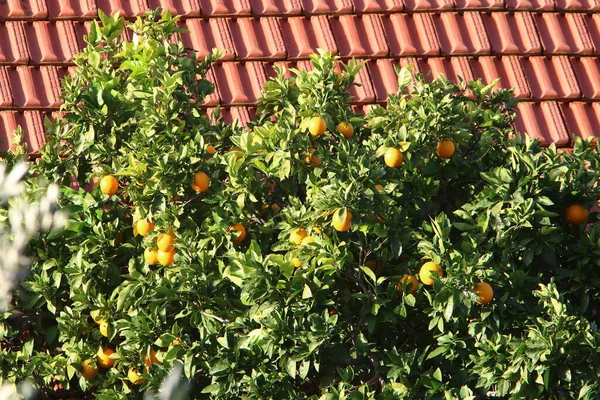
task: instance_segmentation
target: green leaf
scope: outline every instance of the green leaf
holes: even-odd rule
[[[304,286],[303,294],[302,295],[302,299],[312,298],[312,292],[310,288],[306,283]]]

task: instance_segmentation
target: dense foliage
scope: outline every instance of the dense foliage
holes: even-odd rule
[[[364,116],[353,113],[348,92],[361,65],[352,61],[345,64],[328,52],[311,56],[312,71],[284,71],[266,84],[255,118],[246,128],[207,117],[200,104],[214,87],[204,78],[218,51],[201,63],[173,37],[179,30],[174,17],[153,12],[129,25],[136,34],[133,41],[122,41],[123,20],[101,14],[102,24],[92,23],[86,49],[75,58],[77,72],[63,83],[65,115],[48,126],[48,141],[28,182],[33,189],[39,176],[62,184],[61,209],[70,213],[69,226],[37,236],[31,246],[32,272],[22,283],[12,309],[2,318],[1,379],[10,382],[32,377],[45,395],[85,392],[86,396],[104,399],[131,398],[157,388],[173,366],[180,363],[196,398],[233,399],[362,399],[587,398],[599,397],[600,339],[597,327],[599,300],[600,233],[596,213],[587,214],[598,198],[598,146],[578,139],[571,154],[527,139],[513,138],[514,103],[510,93],[479,82],[431,81],[406,69],[398,69],[399,92]],[[70,188],[73,181],[91,191]]]

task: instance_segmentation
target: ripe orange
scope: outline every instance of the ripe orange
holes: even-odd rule
[[[151,349],[150,353],[150,357],[149,357],[146,355],[144,362],[145,365],[148,366],[155,364],[161,365],[162,364],[158,359],[156,356],[157,352],[153,349]]]
[[[146,248],[144,252],[144,258],[147,264],[152,265],[158,264],[159,263],[158,254],[156,249]]]
[[[376,190],[381,191],[384,189],[382,185],[378,184],[376,185],[375,186]]]
[[[210,185],[210,181],[209,177],[206,173],[202,172],[199,172],[195,173],[194,178],[193,189],[197,192],[203,193],[204,192],[208,189]]]
[[[172,251],[165,251],[159,250],[157,253],[157,259],[160,264],[164,266],[167,266],[173,263],[175,254],[176,253],[174,249],[170,250]]]
[[[565,212],[565,217],[568,223],[572,225],[576,225],[586,223],[588,220],[589,211],[579,204],[573,204],[568,206]]]
[[[393,148],[388,148],[385,153],[384,156],[384,161],[387,166],[392,168],[396,168],[400,166],[401,165],[403,161],[403,157],[399,149]]]
[[[325,120],[322,118],[317,116],[310,119],[309,124],[309,131],[312,135],[317,137],[322,135],[326,130],[327,126]]]
[[[299,268],[302,267],[302,262],[296,257],[295,256],[292,260],[292,264],[293,264],[295,268]]]
[[[405,275],[401,277],[400,282],[397,286],[397,289],[402,292],[406,289],[406,294],[411,294],[418,290],[420,286],[418,281],[415,276],[411,275]]]
[[[346,139],[350,139],[353,135],[354,131],[353,127],[349,122],[343,121],[339,123],[337,127],[337,131],[341,133]]]
[[[154,224],[146,219],[141,219],[136,222],[137,233],[142,236],[146,236],[149,233],[154,230]]]
[[[137,370],[135,367],[130,367],[128,371],[128,379],[134,384],[139,385],[146,381],[142,379],[141,378],[141,374]]]
[[[343,232],[347,231],[350,229],[353,216],[350,210],[346,210],[345,216],[341,213],[341,209],[337,209],[333,214],[332,223],[333,227],[338,231]]]
[[[310,163],[311,168],[316,168],[321,162],[322,161],[321,158],[313,155],[315,151],[314,148],[313,151],[312,149],[307,157],[306,155],[305,161],[306,163]]]
[[[169,251],[173,248],[173,244],[175,240],[175,234],[171,231],[167,233],[162,233],[158,235],[157,242],[158,249],[164,251]]]
[[[206,152],[211,155],[217,154],[216,153],[217,151],[216,150],[212,145],[208,145],[206,148]]]
[[[436,150],[437,155],[442,158],[447,159],[451,158],[454,153],[456,148],[454,142],[450,139],[442,139],[437,143]]]
[[[98,365],[104,368],[110,368],[114,365],[115,359],[111,358],[110,359],[110,355],[115,353],[113,349],[109,348],[103,349],[100,347],[97,352],[97,361]]]
[[[310,236],[306,236],[306,237],[302,239],[301,244],[301,246],[304,246],[310,244],[310,243],[314,243],[315,241],[314,237]]]
[[[290,237],[290,241],[296,245],[300,245],[303,239],[308,235],[307,231],[303,228],[296,228],[291,232]]]
[[[82,377],[86,379],[91,379],[97,376],[99,370],[93,366],[91,360],[86,360],[81,363],[82,368],[81,373]]]
[[[382,262],[376,259],[372,259],[370,260],[365,261],[365,266],[366,266],[374,272],[377,277],[381,276],[383,269],[383,267]]]
[[[102,320],[99,325],[99,329],[102,336],[109,337],[110,331],[110,325],[107,321],[103,320]]]
[[[476,303],[481,304],[487,304],[491,302],[494,296],[494,294],[492,286],[485,282],[479,282],[473,287],[474,292],[478,295],[481,300]]]
[[[114,176],[110,175],[106,175],[108,176],[105,176],[101,179],[100,184],[101,192],[106,195],[111,196],[115,194],[118,190],[119,185],[117,180]]]
[[[239,243],[243,242],[245,238],[247,233],[245,227],[241,224],[238,223],[231,226],[230,231],[235,231],[239,232],[239,234],[236,238],[232,239],[233,244],[234,243]]]
[[[422,282],[426,285],[433,285],[434,279],[430,276],[434,271],[437,275],[441,277],[444,274],[440,265],[434,262],[427,262],[420,268],[419,275]]]

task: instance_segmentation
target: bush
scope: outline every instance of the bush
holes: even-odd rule
[[[32,272],[19,288],[12,312],[3,318],[2,380],[17,381],[32,376],[44,394],[84,392],[84,396],[107,399],[139,396],[144,390],[156,391],[172,367],[179,365],[194,387],[195,397],[220,399],[309,398],[317,399],[476,398],[598,398],[599,357],[597,324],[599,262],[597,213],[587,213],[598,197],[597,172],[600,162],[597,145],[577,139],[571,155],[528,139],[513,138],[514,100],[509,92],[478,82],[450,83],[440,78],[431,82],[407,69],[398,69],[399,92],[364,116],[353,113],[348,92],[361,65],[352,61],[345,65],[328,52],[311,56],[313,72],[293,70],[290,79],[281,72],[265,85],[255,119],[247,128],[206,117],[199,104],[213,89],[205,76],[218,51],[200,63],[172,37],[179,31],[175,18],[155,10],[130,25],[137,37],[122,42],[123,19],[101,15],[102,25],[92,23],[87,48],[75,58],[77,73],[63,82],[65,115],[48,126],[48,141],[33,172],[63,185],[61,207],[71,215],[68,227],[37,236],[31,246]],[[69,188],[73,179],[81,187],[100,181],[89,191]],[[97,359],[98,348],[116,351]]]

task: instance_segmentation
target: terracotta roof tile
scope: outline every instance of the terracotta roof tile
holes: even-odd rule
[[[278,19],[273,17],[264,17],[259,19],[253,18],[246,18],[228,19],[228,23],[233,41],[237,58],[245,60],[270,59],[285,59],[287,55],[281,32],[280,24]]]
[[[286,48],[288,52],[288,59],[294,59],[307,58],[319,48],[337,53],[337,49],[329,23],[328,19],[324,16],[314,16],[309,18],[301,17],[292,17],[281,21],[282,34]]]
[[[80,44],[72,21],[56,21],[56,22],[42,21],[28,22],[25,26],[25,30],[30,52],[31,62],[34,64],[41,64],[50,63],[50,64],[70,62],[75,54],[83,48],[83,39]]]
[[[0,111],[0,150],[8,150],[14,137],[13,133],[20,125],[23,129],[23,140],[27,146],[28,151],[33,152],[38,151],[46,142],[44,135],[44,116],[42,112],[38,111]]]
[[[554,10],[555,6],[554,0],[506,0],[506,8],[522,11],[527,10],[542,11]]]
[[[570,140],[566,127],[561,115],[557,102],[549,101],[539,103],[527,102],[520,102],[517,107],[518,110],[517,119],[515,123],[517,130],[522,133],[528,133],[532,138],[536,138],[540,140],[541,144],[546,146],[553,142],[558,146],[564,146],[569,144]]]
[[[352,2],[351,0],[302,0],[303,9],[305,13],[309,15],[314,14],[345,14],[352,13],[353,9]]]
[[[376,98],[375,93],[368,70],[367,68],[362,68],[356,76],[355,82],[361,86],[354,86],[350,87],[349,92],[353,98],[353,102],[362,104],[375,102]]]
[[[471,59],[471,67],[475,78],[480,78],[486,83],[491,83],[494,79],[501,78],[498,86],[506,89],[515,88],[514,95],[519,98],[529,98],[531,94],[528,83],[525,77],[524,72],[519,59],[517,56],[506,56],[502,57],[482,57]]]
[[[568,54],[573,53],[588,54],[593,53],[594,49],[591,38],[587,30],[583,14],[573,13],[564,14],[552,13],[542,13],[534,17],[536,22],[544,53],[555,54]]]
[[[230,0],[226,1],[204,0],[200,0],[200,7],[203,15],[207,17],[222,16],[250,16],[251,14],[250,0]]]
[[[0,107],[4,108],[8,108],[12,107],[13,103],[12,91],[11,84],[9,77],[9,73],[10,67],[0,67]]]
[[[563,114],[567,129],[571,133],[579,136],[585,139],[592,137],[598,136],[598,127],[600,127],[600,103],[595,102],[590,104],[582,102],[572,102],[568,103],[563,103],[559,106]]]
[[[252,12],[253,15],[258,16],[268,15],[271,16],[296,16],[302,14],[302,5],[301,0],[250,0]]]
[[[434,16],[433,20],[439,40],[442,54],[452,55],[471,54],[489,54],[491,50],[486,31],[479,13],[477,12],[466,12],[462,14],[454,12],[445,12]]]
[[[118,14],[125,17],[131,17],[141,15],[147,11],[149,7],[146,0],[96,0],[98,9],[102,10],[104,12],[109,15],[116,13],[120,13]]]
[[[600,13],[595,13],[590,15],[586,15],[584,18],[586,25],[594,46],[595,54],[600,54]]]
[[[49,66],[43,66],[38,68],[30,66],[19,66],[7,69],[13,96],[14,107],[21,108],[58,108],[60,104],[60,80],[61,76],[57,67]],[[62,70],[65,74],[67,70]]]
[[[404,8],[404,4],[402,0],[354,0],[354,11],[359,15],[365,13],[389,13],[402,11]]]
[[[405,6],[406,9],[412,11],[418,11],[441,10],[449,10],[454,8],[454,4],[452,0],[404,0]]]
[[[556,56],[552,57],[534,56],[536,57],[525,58],[521,60],[531,91],[532,97],[535,99],[545,100],[564,99],[577,99],[580,95],[580,89],[570,62],[566,56]]]
[[[217,84],[217,80],[213,69],[209,70],[207,74],[206,79],[213,83],[215,85],[215,89],[213,93],[204,98],[202,104],[204,106],[214,106],[219,105],[220,101],[219,95],[218,92],[216,85]]]
[[[46,0],[6,0],[0,2],[0,20],[12,19],[13,20],[39,20],[46,19],[48,15]]]
[[[13,133],[19,125],[22,127],[24,135],[23,139],[27,145],[28,151],[33,152],[37,151],[45,143],[44,128],[43,122],[44,116],[42,112],[38,111],[26,111],[22,112],[16,111],[0,111],[0,150],[8,150],[10,142],[14,139]]]
[[[264,84],[267,80],[267,76],[264,67],[262,63],[256,62],[241,63],[237,62],[227,62],[213,67],[216,80],[216,84],[222,104],[230,104],[239,105],[256,103]]]
[[[199,17],[201,14],[200,4],[200,0],[188,0],[184,1],[180,0],[148,0],[148,5],[150,9],[154,9],[160,7],[164,10],[170,11],[172,15],[179,15],[183,18],[195,17]]]
[[[182,43],[188,48],[192,48],[196,53],[197,60],[201,60],[211,53],[213,48],[217,48],[225,51],[221,60],[223,61],[235,59],[235,50],[233,40],[227,22],[224,18],[213,18],[206,20],[204,19],[193,18],[185,20],[185,26],[189,31],[189,33],[181,33]]]
[[[366,67],[369,72],[373,86],[376,102],[386,102],[389,93],[396,93],[398,89],[396,71],[395,73],[393,60],[389,59],[381,59],[377,60],[371,60],[366,63]]]
[[[519,12],[512,14],[504,12],[494,12],[489,14],[482,14],[482,19],[486,28],[491,47],[492,52],[496,54],[541,54],[541,46],[531,14]]]
[[[600,60],[596,57],[583,57],[581,58],[571,58],[571,63],[575,72],[583,97],[590,100],[600,100]]]
[[[555,0],[556,9],[562,11],[578,11],[595,12],[600,11],[600,1],[596,0]]]
[[[399,14],[394,14],[382,18],[385,33],[388,43],[390,54],[394,56],[430,56],[439,55],[440,51],[440,46],[435,28],[433,23],[432,14],[426,13],[421,13],[410,15],[401,13]]]
[[[220,117],[223,118],[225,123],[230,124],[236,121],[243,126],[247,125],[252,119],[255,113],[253,108],[249,107],[220,107]],[[208,108],[206,111],[209,118],[214,120],[214,116],[215,108]]]
[[[382,57],[388,55],[388,49],[381,19],[379,15],[367,14],[362,16],[350,15],[344,15],[330,19],[330,25],[339,51],[339,55],[343,57]]]
[[[431,74],[428,78],[429,81],[436,78],[441,74],[447,79],[456,83],[461,78],[464,80],[473,80],[474,76],[467,57],[452,57],[450,58],[439,58],[419,59],[418,61],[419,67],[422,73],[426,74],[431,70]]]
[[[484,10],[488,11],[492,9],[504,9],[504,0],[454,0],[457,9],[477,9]]]
[[[19,21],[10,22],[0,23],[0,63],[21,64],[26,64],[30,58],[27,50],[27,41],[25,35],[24,23]]]
[[[95,0],[47,0],[48,16],[49,20],[66,19],[92,19],[97,17],[97,6]]]

